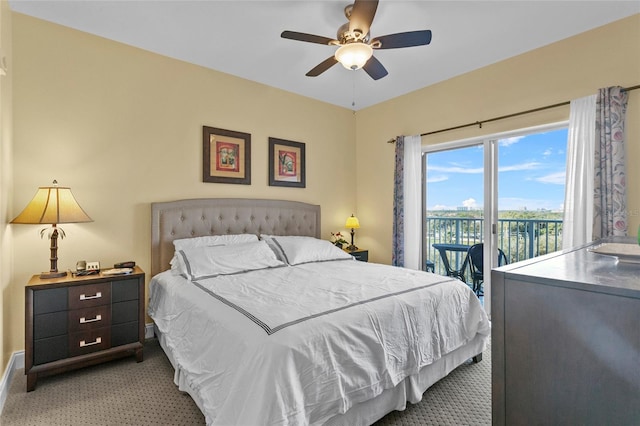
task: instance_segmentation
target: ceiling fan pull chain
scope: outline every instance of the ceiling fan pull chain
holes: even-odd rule
[[[355,109],[355,72],[352,72],[352,107]],[[353,71],[355,71],[354,69]]]

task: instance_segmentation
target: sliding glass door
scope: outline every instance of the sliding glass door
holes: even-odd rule
[[[458,271],[462,268],[468,246],[483,241],[485,231],[483,227],[484,211],[484,146],[477,144],[440,150],[425,153],[423,159],[425,163],[425,201],[424,242],[423,253],[426,253],[425,265],[444,275],[448,272]],[[449,248],[442,248],[442,244],[448,244]]]
[[[566,122],[532,128],[496,135],[423,147],[423,263],[426,269],[445,275],[457,276],[473,287],[465,250],[474,244],[483,243],[483,272],[498,266],[498,248],[504,252],[509,263],[533,257],[560,249],[566,161]],[[490,313],[490,273],[485,273],[478,293],[486,309]]]

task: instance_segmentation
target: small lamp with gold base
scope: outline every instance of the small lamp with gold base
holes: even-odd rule
[[[56,278],[66,276],[66,272],[59,272],[57,268],[57,241],[58,237],[64,238],[65,234],[63,230],[57,227],[58,224],[67,223],[73,223],[90,222],[94,221],[84,212],[75,199],[69,187],[59,187],[57,181],[53,180],[53,186],[47,187],[40,187],[31,201],[19,215],[11,221],[11,223],[22,224],[51,224],[49,238],[51,242],[50,249],[50,271],[41,273],[40,278],[45,279]],[[40,233],[42,237],[48,228],[43,228]]]
[[[351,243],[346,249],[347,251],[351,251],[358,250],[358,247],[354,245],[354,237],[355,233],[354,229],[356,229],[360,228],[359,219],[352,214],[351,216],[347,218],[346,222],[345,227],[351,229],[350,233],[351,235]]]

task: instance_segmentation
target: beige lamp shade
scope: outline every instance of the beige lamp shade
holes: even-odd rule
[[[359,219],[352,214],[351,216],[347,218],[345,226],[347,228],[356,229],[360,228]]]
[[[59,187],[54,180],[54,186],[48,187],[39,187],[34,197],[20,214],[10,222],[20,224],[55,224],[70,223],[91,222],[93,221],[79,205],[75,199],[69,187]]]
[[[58,237],[63,238],[65,234],[62,229],[57,227],[57,224],[68,223],[91,222],[93,221],[79,205],[68,187],[59,187],[54,179],[53,186],[47,187],[40,187],[33,198],[21,213],[10,222],[17,224],[52,224],[51,232],[49,236],[50,242],[50,271],[41,273],[40,278],[45,279],[49,279],[58,278],[66,276],[66,272],[59,272],[57,268],[57,263],[58,259],[57,254],[57,243]],[[44,228],[41,232],[42,237]]]
[[[347,218],[346,222],[345,227],[350,228],[351,228],[350,235],[351,233],[351,244],[345,249],[348,251],[353,251],[358,250],[358,248],[354,243],[354,239],[355,233],[354,229],[356,229],[360,228],[359,219],[352,214],[351,216]]]

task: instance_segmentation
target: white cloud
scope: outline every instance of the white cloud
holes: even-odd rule
[[[427,179],[427,183],[434,183],[446,181],[449,179],[448,176],[444,175],[437,175],[439,176],[428,177]]]
[[[436,205],[432,208],[428,210],[451,210],[451,208],[444,205]]]
[[[500,197],[498,203],[499,210],[537,210],[541,209],[552,210],[562,210],[562,208],[558,209],[557,201],[545,199],[524,198],[506,197]]]
[[[499,145],[502,146],[509,146],[516,143],[520,140],[526,137],[527,136],[516,136],[518,137],[513,137],[499,140]]]
[[[541,183],[561,185],[565,185],[565,171],[560,171],[562,172],[557,172],[542,176],[535,179],[536,181]]]
[[[530,162],[526,163],[516,164],[515,165],[499,167],[499,172],[521,171],[524,170],[532,170],[537,169],[541,167],[541,163],[535,162]]]
[[[483,167],[472,168],[470,167],[465,167],[462,165],[445,166],[430,165],[427,170],[431,172],[435,171],[443,173],[477,174],[482,174],[484,171]],[[499,167],[499,172],[506,172],[528,170],[533,170],[541,168],[542,164],[538,162],[528,162],[524,163]]]
[[[482,167],[476,168],[468,168],[461,166],[428,166],[428,171],[436,171],[446,173],[453,173],[476,174],[480,174],[484,171]]]
[[[472,209],[478,209],[479,207],[475,199],[474,198],[470,198],[468,199],[463,201],[462,204],[465,207]]]

